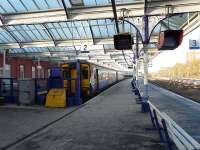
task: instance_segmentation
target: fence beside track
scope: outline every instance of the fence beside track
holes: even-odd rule
[[[179,150],[200,150],[200,144],[185,131],[174,121],[165,113],[160,111],[150,102],[148,102],[149,104],[149,111],[152,123],[154,128],[158,130],[159,136],[161,141],[167,144],[169,150],[172,150],[172,147],[174,143]]]

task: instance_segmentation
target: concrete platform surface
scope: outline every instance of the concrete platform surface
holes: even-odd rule
[[[150,101],[160,110],[167,113],[172,119],[176,122],[187,132],[199,142],[200,142],[200,104],[189,99],[176,94],[170,91],[164,89],[160,87],[150,84],[149,89],[149,91]]]
[[[63,109],[54,109],[39,107],[11,106],[1,106],[0,109],[0,149],[1,149],[10,144],[20,139],[37,130],[51,122],[71,112],[77,108]]]
[[[157,142],[159,139],[156,131],[149,130],[145,130],[152,127],[150,119],[148,114],[144,114],[140,112],[140,105],[136,105],[134,98],[130,85],[130,80],[125,80],[113,86],[91,100],[82,107],[51,126],[36,134],[21,142],[14,146],[9,148],[11,150],[161,150],[165,147]]]

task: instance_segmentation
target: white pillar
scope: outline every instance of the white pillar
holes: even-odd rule
[[[143,58],[144,72],[144,100],[148,100],[148,53],[147,44],[145,44],[144,47],[144,54]]]
[[[139,66],[139,59],[137,57],[136,62],[136,80],[139,80],[138,74]]]
[[[40,58],[38,57],[37,72],[37,77],[40,78],[40,73],[41,69],[40,62]]]
[[[6,77],[6,50],[4,50],[3,53],[3,77]]]

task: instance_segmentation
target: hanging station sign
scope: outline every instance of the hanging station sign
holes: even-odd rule
[[[161,50],[173,50],[177,48],[182,42],[183,36],[183,30],[168,30],[160,32],[158,42],[158,49]]]
[[[86,45],[81,45],[80,49],[78,50],[82,53],[89,53],[91,51],[88,50],[88,46]]]
[[[114,45],[115,49],[120,50],[128,50],[132,49],[132,46],[133,42],[131,34],[127,33],[119,33],[121,34],[114,35]]]

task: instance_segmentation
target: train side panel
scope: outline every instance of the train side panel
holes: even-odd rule
[[[92,64],[90,64],[90,89],[91,87],[90,91],[92,95],[93,94],[97,92],[98,90],[99,84],[98,79],[99,81],[98,76],[98,70],[96,66]]]
[[[117,81],[117,78],[116,71],[107,69],[107,68],[102,67],[92,64],[91,67],[92,65],[91,73],[92,71],[91,76],[91,84],[92,90],[93,92],[97,92],[103,89],[104,89],[111,84]]]

